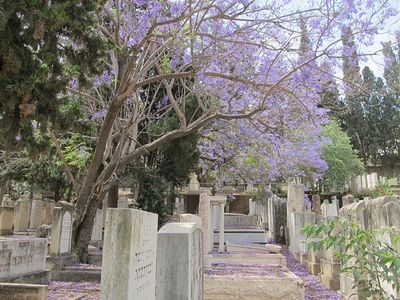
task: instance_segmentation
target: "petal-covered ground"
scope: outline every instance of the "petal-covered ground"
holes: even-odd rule
[[[304,266],[299,263],[288,250],[285,246],[282,246],[281,253],[287,258],[287,268],[296,275],[304,280],[305,289],[305,299],[308,300],[343,300],[342,299],[337,292],[325,288],[319,281],[317,277],[309,273]],[[100,284],[93,282],[66,282],[52,281],[49,286],[48,299],[51,300],[96,300],[100,298]],[[86,264],[84,267],[88,267]],[[266,272],[271,270],[265,270]]]
[[[287,268],[291,271],[296,275],[304,280],[305,290],[305,300],[342,300],[339,294],[335,291],[330,290],[324,287],[319,281],[317,277],[309,273],[305,267],[298,262],[285,246],[282,246],[281,253],[286,257],[287,261]]]
[[[53,281],[49,284],[48,291],[48,299],[51,300],[95,300],[100,299],[100,283],[92,282],[67,282]]]

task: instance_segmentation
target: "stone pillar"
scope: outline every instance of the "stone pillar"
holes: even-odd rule
[[[0,208],[0,234],[1,236],[8,235],[12,235],[13,233],[13,227],[14,211],[14,207],[10,207],[2,206]]]
[[[15,215],[14,222],[14,231],[17,232],[26,232],[28,229],[30,219],[31,209],[31,201],[27,198],[20,198],[16,203],[14,210]]]
[[[224,210],[225,202],[221,202],[220,204],[219,202],[219,214],[220,212],[219,219],[219,252],[225,252],[224,239]]]
[[[253,205],[253,201],[251,198],[248,200],[249,206],[249,214],[247,215],[253,215],[255,214]]]
[[[63,201],[57,203],[53,213],[53,225],[51,233],[50,256],[68,255],[71,253],[72,227],[72,222],[74,209],[74,205]]]
[[[199,204],[198,211],[200,218],[201,216],[202,223],[204,247],[203,246],[204,254],[207,254],[212,250],[213,246],[213,232],[211,214],[211,206],[209,196],[207,193],[203,193],[199,195]]]
[[[200,225],[193,223],[168,223],[159,230],[157,238],[157,257],[156,300],[176,300],[180,299],[203,300],[203,255],[202,232]]]
[[[107,216],[104,236],[103,253],[103,259],[101,279],[101,300],[137,300],[141,299],[152,300],[156,300],[156,266],[157,244],[157,232],[158,216],[155,214],[135,209],[120,209],[111,208],[107,210]],[[170,253],[164,253],[165,256]]]

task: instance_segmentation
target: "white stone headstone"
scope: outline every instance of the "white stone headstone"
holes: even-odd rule
[[[135,209],[107,208],[103,250],[103,258],[101,280],[101,300],[109,300],[113,299],[124,300],[155,300],[156,272],[157,230],[158,216],[155,214]]]
[[[67,253],[69,252],[71,240],[72,220],[71,214],[69,211],[65,211],[65,212],[62,219],[61,233],[60,242],[60,254]]]
[[[157,291],[156,289],[157,300],[175,300],[179,299],[198,300],[203,300],[203,254],[202,231],[198,223],[170,223],[162,227],[158,233],[157,260]]]

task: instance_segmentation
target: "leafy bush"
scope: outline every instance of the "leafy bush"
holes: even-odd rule
[[[398,228],[382,228],[374,230],[368,230],[361,228],[358,224],[350,223],[348,220],[342,219],[339,221],[331,221],[325,224],[323,223],[306,226],[303,230],[307,237],[321,237],[320,241],[314,241],[309,244],[309,248],[326,250],[332,248],[340,250],[337,255],[341,261],[342,265],[341,272],[350,274],[354,279],[354,284],[353,289],[357,290],[360,296],[365,297],[369,297],[373,296],[379,299],[396,299],[383,287],[385,282],[391,286],[395,290],[400,291],[400,252],[399,250],[400,232]]]

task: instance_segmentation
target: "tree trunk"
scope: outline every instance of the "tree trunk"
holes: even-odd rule
[[[92,197],[83,219],[76,230],[75,234],[73,235],[74,243],[74,248],[79,258],[81,263],[88,263],[88,247],[90,240],[97,208],[98,202],[102,199],[98,199],[96,196],[92,196]]]
[[[108,192],[107,201],[107,207],[110,208],[117,208],[118,206],[118,180],[114,180]]]

